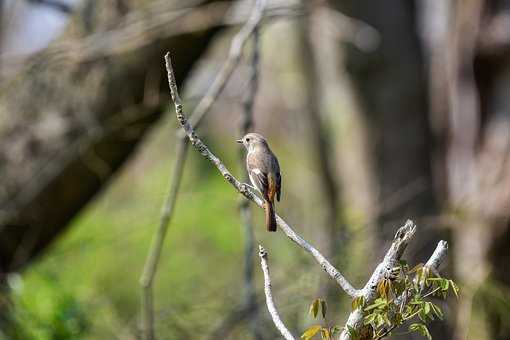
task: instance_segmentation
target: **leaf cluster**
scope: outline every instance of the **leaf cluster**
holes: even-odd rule
[[[459,289],[453,280],[440,277],[437,273],[432,273],[430,269],[422,264],[410,269],[405,261],[401,261],[392,271],[388,277],[382,279],[377,286],[377,298],[367,306],[362,296],[352,300],[352,310],[360,308],[364,311],[364,325],[372,327],[374,340],[381,339],[392,334],[396,328],[409,324],[406,332],[399,334],[418,333],[430,340],[431,336],[426,325],[436,319],[443,320],[443,313],[440,306],[429,300],[433,297],[444,299],[451,293],[458,297]],[[352,339],[356,339],[358,335],[354,329],[348,329]]]
[[[310,340],[319,335],[320,334],[322,340],[331,340],[335,334],[337,334],[341,329],[337,326],[332,326],[330,327],[317,324],[311,326],[305,330],[301,336],[301,339],[306,340]],[[314,300],[311,304],[309,308],[309,312],[316,320],[320,315],[324,320],[326,317],[327,309],[327,305],[325,300],[319,298]]]

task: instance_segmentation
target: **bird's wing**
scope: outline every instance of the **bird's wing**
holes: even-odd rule
[[[248,173],[251,181],[254,186],[265,196],[267,195],[268,184],[268,180],[267,175],[258,168],[252,167],[248,164]]]
[[[276,192],[277,200],[279,203],[281,196],[281,187],[282,177],[280,172],[279,171],[276,175]]]

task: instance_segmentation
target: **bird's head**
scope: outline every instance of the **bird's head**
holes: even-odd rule
[[[267,146],[267,142],[265,138],[261,135],[257,133],[248,133],[242,138],[236,141],[239,143],[243,144],[247,150],[251,150],[255,147],[260,145],[261,146]]]

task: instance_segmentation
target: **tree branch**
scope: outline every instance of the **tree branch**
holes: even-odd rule
[[[185,135],[178,134],[176,145],[177,151],[172,180],[169,193],[163,207],[162,214],[160,220],[159,226],[153,238],[143,270],[140,280],[140,284],[142,288],[141,314],[142,318],[141,323],[142,333],[145,339],[150,340],[154,339],[154,313],[152,301],[153,297],[152,287],[154,278],[156,274],[163,245],[170,221],[173,215],[183,171],[188,147],[188,140]],[[258,0],[249,19],[243,27],[233,39],[227,60],[216,77],[212,85],[196,107],[192,114],[193,126],[198,126],[207,113],[209,112],[214,102],[221,92],[230,78],[241,57],[242,49],[246,42],[261,20],[263,13],[266,0]]]
[[[170,90],[175,106],[177,119],[179,123],[183,128],[193,147],[205,158],[214,164],[225,180],[231,184],[237,191],[256,204],[262,209],[263,203],[262,199],[253,193],[247,185],[238,181],[216,155],[211,152],[204,142],[200,139],[184,114],[181,100],[179,96],[174,74],[170,59],[170,55],[168,52],[165,56],[166,65]],[[289,238],[304,249],[314,257],[314,258],[321,266],[341,287],[349,296],[354,297],[358,295],[359,291],[353,287],[341,273],[315,248],[307,242],[292,229],[282,218],[277,215],[276,218],[278,225]]]
[[[393,269],[398,265],[399,261],[409,242],[414,235],[416,230],[416,226],[411,220],[407,220],[405,225],[400,228],[397,232],[390,248],[386,254],[382,262],[377,266],[369,280],[361,292],[365,302],[364,305],[370,305],[377,297],[377,287],[381,280],[391,277]],[[347,340],[351,339],[347,329],[351,328],[357,331],[363,326],[363,322],[364,316],[363,311],[363,307],[359,307],[351,313],[341,334],[338,340]],[[446,241],[440,241],[435,250],[425,265],[432,271],[437,272],[439,266],[446,256],[448,245]],[[403,297],[399,296],[396,301],[397,305],[401,301]]]
[[[266,302],[268,310],[276,327],[280,332],[283,337],[287,340],[294,340],[294,338],[282,321],[277,311],[272,297],[271,286],[271,282],[267,260],[268,254],[266,250],[259,244],[259,255],[261,263],[262,270],[264,275],[264,289],[266,298]]]
[[[440,240],[436,248],[431,256],[427,262],[426,261],[425,267],[429,267],[432,272],[437,272],[441,263],[443,262],[447,254],[448,250],[448,244],[445,240]]]

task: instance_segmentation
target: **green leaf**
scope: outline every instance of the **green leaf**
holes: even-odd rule
[[[330,328],[330,332],[333,336],[334,335],[340,331],[342,329],[338,326],[334,326]]]
[[[377,313],[373,313],[368,315],[364,317],[364,323],[365,325],[369,325],[369,324],[373,323],[377,315]]]
[[[384,314],[377,314],[376,318],[375,319],[375,323],[377,328],[381,327],[385,322],[383,315]]]
[[[351,326],[350,325],[346,325],[347,329],[347,331],[352,340],[359,340],[359,336],[357,331]]]
[[[314,325],[305,330],[305,332],[301,335],[301,339],[308,340],[314,337],[322,328],[320,325]]]
[[[443,313],[440,307],[432,303],[431,302],[431,306],[434,313],[437,317],[438,318],[442,320],[443,318]]]
[[[353,299],[351,304],[352,308],[352,310],[359,309],[357,308],[362,308],[364,304],[364,297],[362,296],[358,296]]]
[[[365,311],[369,311],[380,307],[387,304],[387,301],[383,300],[385,299],[377,298],[374,303],[368,306],[363,310]]]
[[[420,263],[418,264],[409,271],[409,273],[418,272],[422,267],[423,269],[424,264],[422,263]]]
[[[457,299],[459,298],[458,292],[459,294],[459,288],[455,283],[453,280],[449,280],[449,282],[454,293]]]
[[[425,302],[423,308],[423,310],[425,314],[426,315],[430,314],[431,310],[431,305],[430,307],[431,303],[429,302]]]
[[[324,318],[326,317],[327,307],[326,301],[322,299],[320,299],[320,302],[323,319]]]
[[[424,324],[420,323],[414,323],[410,325],[408,329],[412,332],[417,332],[425,337],[429,340],[433,339],[432,338],[429,332],[427,327]]]
[[[330,330],[326,328],[322,328],[321,331],[321,336],[323,340],[331,340],[331,335]]]
[[[310,306],[309,311],[310,314],[315,318],[316,318],[318,313],[319,307],[319,299],[315,299]]]

